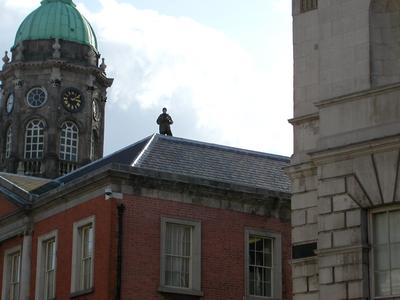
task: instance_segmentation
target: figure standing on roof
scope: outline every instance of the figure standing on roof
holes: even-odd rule
[[[163,135],[173,136],[172,135],[172,134],[170,126],[171,125],[173,124],[173,121],[170,115],[168,114],[167,113],[167,108],[164,107],[162,110],[162,114],[160,114],[156,121],[159,126],[159,133]]]

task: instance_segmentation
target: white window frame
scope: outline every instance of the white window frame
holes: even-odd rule
[[[371,299],[389,299],[400,298],[400,294],[391,295],[383,296],[375,296],[375,279],[374,250],[373,227],[373,215],[378,213],[394,211],[400,210],[400,206],[396,205],[391,205],[389,206],[381,207],[370,210],[368,214],[368,221],[369,225],[368,228],[368,232],[370,244],[370,256],[369,254],[370,275]],[[390,233],[390,228],[389,231]]]
[[[201,296],[204,294],[201,290],[201,222],[194,220],[188,220],[165,217],[161,217],[160,257],[160,284],[159,291],[164,293],[192,295],[197,296]],[[189,270],[189,288],[181,287],[169,286],[165,284],[165,270],[166,256],[165,252],[166,234],[167,223],[169,223],[192,227],[191,234],[191,250]]]
[[[10,158],[11,154],[12,140],[12,125],[10,125],[7,127],[6,136],[5,154],[5,158],[7,159]]]
[[[70,121],[66,121],[61,125],[60,136],[60,143],[59,156],[61,160],[67,161],[78,162],[79,137],[79,129],[76,123]],[[72,136],[68,137],[69,133]]]
[[[40,119],[33,119],[28,122],[25,129],[24,152],[24,158],[26,159],[39,160],[43,158],[44,148],[44,131],[46,126],[44,121]],[[36,142],[32,141],[36,138]],[[28,150],[28,146],[31,148]],[[28,144],[28,139],[30,140]]]
[[[15,254],[19,253],[19,273],[18,280],[19,288],[20,290],[21,276],[21,271],[22,247],[19,245],[12,248],[8,249],[4,252],[3,275],[2,288],[2,300],[9,300],[8,296],[9,292],[10,278],[11,274],[9,274],[10,270],[9,260],[11,256],[15,255]]]
[[[246,228],[245,233],[245,243],[244,248],[245,258],[245,268],[244,272],[245,276],[245,295],[244,300],[263,300],[261,299],[275,300],[282,299],[282,247],[281,234],[279,233],[269,231],[260,229]],[[250,282],[249,273],[249,239],[251,235],[261,236],[262,238],[271,239],[273,243],[272,250],[272,275],[271,273],[272,286],[271,297],[267,297],[261,296],[250,295],[249,286],[249,280]]]
[[[54,253],[55,257],[54,274],[54,285],[55,293],[56,295],[56,287],[57,265],[57,258],[58,236],[58,230],[53,231],[39,237],[37,243],[37,256],[36,277],[35,300],[42,300],[55,299],[55,295],[53,298],[49,298],[46,294],[47,293],[46,270],[46,264],[47,260],[46,256],[47,252],[46,246],[49,241],[53,240],[55,245]]]
[[[84,293],[92,291],[94,286],[94,275],[95,253],[95,216],[92,216],[76,222],[73,225],[73,244],[72,255],[71,278],[71,294],[80,293]],[[82,254],[82,241],[81,230],[88,226],[92,226],[92,233],[93,237],[92,246],[93,249],[91,258],[91,264],[90,283],[88,288],[83,288],[82,285],[82,263],[81,265],[83,259]]]

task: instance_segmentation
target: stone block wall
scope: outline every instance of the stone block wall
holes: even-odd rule
[[[294,118],[290,121],[294,127],[294,153],[291,166],[288,170],[292,180],[293,191],[292,202],[292,267],[294,299],[371,299],[373,294],[373,282],[369,280],[372,264],[370,260],[371,242],[368,229],[372,211],[383,206],[397,207],[400,197],[399,163],[400,135],[400,77],[397,65],[400,57],[397,42],[400,35],[399,2],[390,0],[318,0],[318,8],[305,12],[300,10],[302,0],[293,0],[294,94]]]

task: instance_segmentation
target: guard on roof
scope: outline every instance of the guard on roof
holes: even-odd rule
[[[167,108],[164,107],[162,110],[162,114],[160,114],[156,121],[159,126],[159,133],[163,135],[173,136],[172,135],[172,134],[170,126],[171,125],[173,124],[173,121],[170,115],[168,114],[167,113]]]

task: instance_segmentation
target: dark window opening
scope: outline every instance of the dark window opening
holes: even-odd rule
[[[308,11],[313,10],[318,8],[318,0],[301,0],[301,12],[303,13]]]

